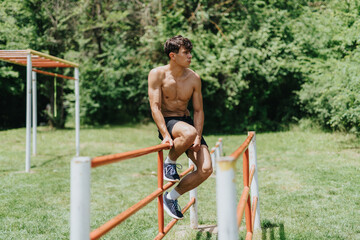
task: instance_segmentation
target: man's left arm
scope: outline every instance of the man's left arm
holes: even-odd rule
[[[193,94],[192,100],[194,112],[194,126],[197,131],[197,136],[191,149],[192,149],[196,152],[199,151],[200,147],[203,128],[204,123],[204,119],[203,102],[201,90],[201,81],[200,77],[196,74],[195,81],[194,93]]]

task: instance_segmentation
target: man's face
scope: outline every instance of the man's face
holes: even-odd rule
[[[181,46],[179,50],[179,52],[174,54],[175,60],[176,63],[181,66],[187,68],[190,66],[192,56],[190,50],[186,49],[185,47]]]

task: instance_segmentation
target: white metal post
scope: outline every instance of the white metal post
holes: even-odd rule
[[[32,72],[32,100],[33,98],[32,105],[33,113],[32,117],[33,119],[32,123],[33,131],[33,155],[36,155],[37,153],[37,85],[37,77],[36,72]]]
[[[216,157],[215,152],[215,148],[214,146],[211,150],[212,153],[210,154],[212,163],[213,170],[213,174],[215,173],[216,167]]]
[[[223,156],[223,145],[222,138],[219,138],[219,143],[220,155]]]
[[[248,132],[248,135],[252,133],[254,134],[254,135],[248,147],[249,153],[249,167],[251,168],[252,165],[256,166],[255,167],[255,171],[252,182],[250,188],[251,197],[252,201],[256,196],[257,198],[257,205],[255,217],[254,226],[254,230],[258,230],[261,229],[260,218],[260,206],[258,177],[257,159],[256,146],[256,136],[255,132]]]
[[[25,158],[26,164],[25,171],[30,173],[30,161],[31,141],[31,88],[32,80],[31,82],[32,74],[32,68],[31,53],[28,53],[27,58],[27,88],[26,92],[27,96],[26,113],[26,160]]]
[[[220,150],[220,142],[217,142],[216,144],[215,155],[217,160],[220,159],[221,155]]]
[[[79,91],[79,69],[77,68],[74,69],[75,85],[75,128],[76,134],[75,138],[76,148],[76,156],[79,156],[80,154],[80,110]]]
[[[70,199],[71,203],[70,210],[70,240],[89,240],[90,236],[90,189],[91,167],[91,157],[74,157],[71,162],[71,180]]]
[[[195,202],[190,208],[190,227],[193,229],[197,229],[198,227],[198,205],[197,192],[197,188],[193,188],[195,189],[190,190],[189,194],[190,196],[190,200],[193,198],[195,198]],[[194,172],[195,170],[196,165],[192,162],[190,158],[189,159],[189,166],[190,168],[193,164],[194,166]]]
[[[236,161],[231,157],[222,157],[219,159],[217,159],[216,195],[217,207],[218,231],[218,240],[238,240],[238,233],[236,213],[236,197],[235,174],[235,167]]]

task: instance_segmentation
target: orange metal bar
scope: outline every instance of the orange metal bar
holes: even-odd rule
[[[163,199],[163,194],[160,194],[158,197],[158,223],[159,233],[163,233],[164,231],[164,218]],[[163,190],[163,152],[162,150],[158,152],[158,188]]]
[[[258,198],[255,196],[254,197],[252,207],[252,214],[251,212],[252,218],[252,228],[254,228],[254,224],[256,211]],[[252,229],[252,233],[253,231],[255,229]]]
[[[36,69],[32,69],[32,71],[46,75],[58,77],[66,79],[75,80],[75,78],[73,77],[62,75],[54,73],[44,71]]]
[[[162,150],[171,148],[170,147],[170,143],[165,143],[167,144],[162,144],[137,150],[130,151],[122,153],[108,155],[96,157],[92,159],[91,163],[91,167],[95,168],[96,167],[124,160],[137,157]]]
[[[178,220],[179,219],[175,219],[171,220],[169,224],[165,227],[164,232],[165,233],[160,233],[153,239],[155,240],[159,240],[161,239],[168,233]],[[196,200],[194,199],[196,198],[192,198],[188,203],[182,210],[183,211],[181,211],[184,215],[185,213],[190,207],[190,206],[194,204]]]
[[[230,155],[232,157],[235,159],[237,159],[247,148],[254,135],[254,133],[250,133],[246,139],[241,146]]]
[[[176,183],[177,182],[169,182],[163,186],[163,189],[158,189],[140,201],[129,208],[112,219],[101,226],[90,233],[90,239],[93,240],[98,239],[105,234],[132,215],[152,201],[161,194]],[[182,177],[188,173],[193,170],[193,166],[187,169],[187,170],[180,174],[180,177]]]
[[[238,228],[240,228],[243,215],[245,208],[246,203],[249,195],[249,191],[250,191],[249,187],[244,187],[243,191],[238,204],[237,209],[237,218]]]
[[[251,232],[247,232],[246,239],[247,240],[251,240],[252,238],[253,233]]]
[[[252,165],[251,169],[250,170],[249,183],[249,187],[250,187],[252,182],[255,171],[255,165]]]
[[[248,149],[246,149],[244,154],[243,155],[243,177],[244,187],[249,187],[249,153]],[[245,219],[247,230],[247,232],[252,232],[251,213],[251,207],[250,198],[248,195],[247,199],[247,203],[245,207]]]

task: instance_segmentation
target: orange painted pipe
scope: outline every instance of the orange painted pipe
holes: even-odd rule
[[[246,149],[243,155],[243,179],[244,187],[249,187],[249,151],[250,150]],[[251,207],[250,198],[248,195],[247,198],[245,209],[245,219],[247,230],[248,232],[252,232],[251,213]]]
[[[32,69],[32,71],[46,75],[53,76],[66,79],[75,80],[75,78],[73,77],[62,75],[54,73],[44,71],[36,69]]]
[[[140,201],[129,208],[112,219],[90,233],[90,239],[93,240],[98,239],[105,234],[132,215],[152,201],[166,190],[175,184],[177,183],[175,182],[169,182],[163,186],[163,189],[158,189]],[[193,166],[187,169],[187,170],[180,174],[180,177],[182,177],[188,173],[193,170]]]
[[[243,191],[238,204],[237,209],[237,219],[238,227],[239,229],[241,225],[241,221],[243,217],[243,213],[244,213],[246,203],[249,195],[249,191],[250,191],[249,187],[244,187]]]
[[[158,229],[159,233],[163,233],[164,231],[164,218],[163,199],[163,194],[160,194],[158,197]],[[158,152],[158,188],[163,190],[163,152],[162,150]]]
[[[256,211],[258,198],[255,196],[253,200],[252,209],[252,214],[251,212],[252,218],[252,228],[254,228],[254,224]],[[253,231],[255,229],[252,229],[252,233]]]
[[[252,165],[251,169],[250,170],[249,182],[249,186],[251,186],[251,185],[255,171],[255,165]]]
[[[254,135],[254,133],[250,133],[246,139],[241,146],[230,155],[232,157],[235,159],[236,159],[246,150]]]
[[[159,233],[154,239],[155,240],[159,240],[161,239],[168,233],[178,220],[179,219],[172,219],[169,223],[165,228],[163,233]],[[184,215],[185,213],[190,207],[190,206],[194,204],[196,200],[194,199],[196,198],[192,198],[188,203],[182,210],[183,211],[181,211]]]
[[[253,233],[251,232],[247,232],[246,236],[246,240],[251,240],[252,238]]]
[[[108,155],[96,157],[92,159],[91,163],[91,167],[95,168],[96,167],[116,162],[145,155],[150,153],[157,152],[161,150],[168,149],[170,148],[170,143],[165,143],[167,144],[162,144],[154,146],[136,150],[126,152],[122,153]]]

